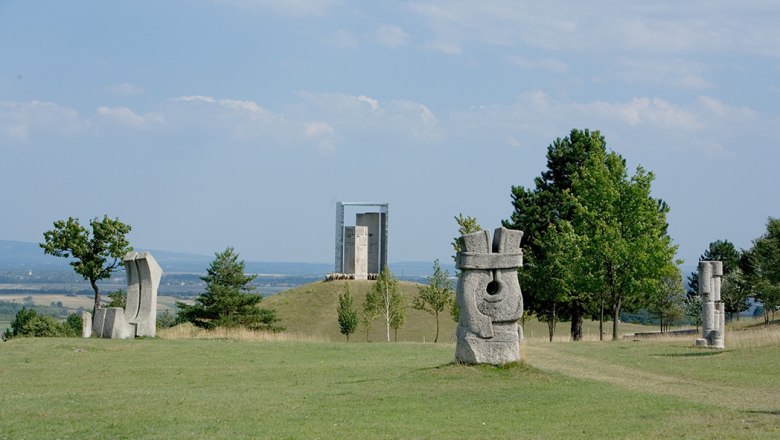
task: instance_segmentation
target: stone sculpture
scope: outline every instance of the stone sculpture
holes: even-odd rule
[[[98,337],[105,338],[120,339],[141,336],[155,337],[156,333],[157,292],[162,270],[150,253],[146,252],[130,252],[122,259],[126,269],[128,286],[127,293],[127,303],[124,309],[117,307],[96,309],[89,328],[84,323],[83,336],[89,338],[90,332]],[[89,319],[88,313],[84,313],[83,319]]]
[[[456,357],[457,362],[472,364],[491,364],[496,365],[520,361],[520,343],[522,339],[522,328],[517,323],[523,312],[523,300],[516,270],[522,266],[523,255],[519,245],[524,232],[499,227],[495,231],[491,248],[490,233],[486,230],[460,237],[461,249],[457,256],[456,266],[460,271],[457,285],[456,300],[460,310],[457,332]]]
[[[702,347],[720,349],[724,349],[725,323],[725,313],[724,304],[721,300],[721,279],[723,275],[723,266],[721,261],[700,261],[698,267],[699,293],[702,300],[702,327],[703,331],[702,338],[696,340],[695,346]]]

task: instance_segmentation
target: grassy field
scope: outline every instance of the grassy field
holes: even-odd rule
[[[778,438],[780,434],[780,347],[777,329],[742,332],[725,352],[693,349],[689,340],[555,343],[534,339],[525,344],[526,363],[504,368],[452,364],[454,345],[447,343],[346,343],[285,340],[179,339],[116,340],[80,339],[18,339],[0,344],[3,391],[0,395],[0,439],[35,438],[579,438]]]

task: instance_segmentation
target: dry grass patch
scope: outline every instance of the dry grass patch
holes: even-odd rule
[[[248,329],[244,327],[230,328],[203,329],[195,326],[190,323],[184,323],[171,328],[165,329],[158,331],[158,337],[162,339],[169,339],[173,340],[184,339],[221,339],[241,341],[266,341],[285,342],[289,341],[298,342],[325,342],[324,338],[296,333],[277,333],[266,331]]]

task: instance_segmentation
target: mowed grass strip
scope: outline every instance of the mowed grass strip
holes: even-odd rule
[[[777,392],[769,368],[756,368],[757,384],[763,377],[770,386],[762,390],[756,386],[756,404],[742,408],[722,403],[730,397],[726,394],[712,402],[662,389],[645,389],[553,368],[545,362],[582,364],[616,358],[605,363],[629,380],[656,373],[679,378],[674,369],[659,372],[655,362],[679,362],[679,357],[658,355],[686,353],[693,349],[669,347],[661,342],[551,344],[539,341],[529,342],[527,363],[503,368],[451,364],[454,348],[451,344],[394,343],[252,342],[225,340],[116,340],[42,339],[17,339],[0,345],[2,376],[0,438],[512,438],[775,438],[780,435],[775,397],[766,400],[766,395]],[[756,351],[684,357],[685,370],[707,370],[705,382],[713,382],[718,370],[746,367],[745,375],[750,375],[750,361],[730,361],[728,356],[755,356]],[[777,350],[764,350],[768,354],[754,358],[777,365]],[[745,383],[727,378],[723,382],[737,388]]]

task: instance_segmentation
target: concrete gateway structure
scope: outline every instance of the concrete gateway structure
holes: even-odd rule
[[[387,266],[388,244],[388,225],[389,203],[337,202],[336,209],[335,254],[335,264],[334,271],[338,274],[344,273],[355,275],[355,279],[365,279],[362,274],[376,274],[380,272]],[[345,226],[345,207],[373,208],[379,212],[370,212],[356,213],[356,226]],[[365,272],[363,268],[363,262],[365,258]]]

